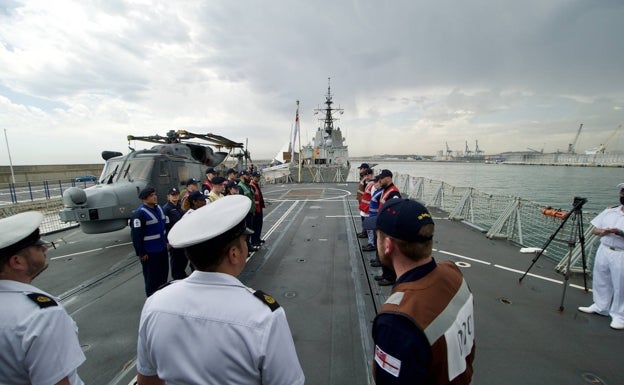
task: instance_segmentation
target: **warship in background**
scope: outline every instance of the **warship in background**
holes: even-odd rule
[[[334,114],[343,114],[344,109],[331,107],[333,103],[330,82],[328,77],[328,88],[324,108],[315,108],[315,115],[322,114],[318,121],[323,123],[318,127],[312,142],[303,146],[299,146],[299,152],[295,151],[295,144],[297,136],[300,132],[299,127],[299,101],[297,101],[296,119],[291,139],[282,149],[274,159],[277,164],[262,170],[265,179],[269,182],[274,182],[278,181],[304,183],[339,182],[346,182],[350,168],[348,148],[344,141],[341,130],[335,123],[339,120]]]

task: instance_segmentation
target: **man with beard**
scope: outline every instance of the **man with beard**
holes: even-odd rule
[[[76,324],[56,298],[31,285],[32,280],[47,268],[46,253],[49,244],[40,239],[39,226],[43,219],[43,214],[36,212],[25,212],[0,220],[0,301],[3,309],[0,313],[0,340],[2,344],[0,351],[0,384],[37,384],[76,385],[84,384],[77,374],[77,368],[86,360],[78,340]]]
[[[377,234],[377,247],[381,261],[395,270],[398,278],[390,296],[386,300],[373,322],[372,334],[375,345],[374,350],[373,375],[376,385],[395,384],[450,384],[465,385],[470,383],[472,378],[472,365],[475,354],[475,332],[473,296],[462,274],[455,264],[449,261],[437,263],[432,256],[434,222],[428,210],[420,203],[407,199],[392,199],[384,204],[378,216],[367,219],[364,224],[366,228],[375,229]]]

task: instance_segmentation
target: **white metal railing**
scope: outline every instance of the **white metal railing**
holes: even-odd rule
[[[487,194],[470,187],[457,187],[441,181],[397,173],[393,180],[404,196],[423,202],[426,206],[438,208],[448,213],[448,219],[464,221],[483,231],[488,238],[502,238],[513,242],[522,247],[542,248],[561,223],[561,219],[541,214],[542,206],[534,202],[517,197]],[[62,198],[58,197],[30,200],[17,204],[0,205],[0,217],[9,216],[23,211],[36,210],[43,212],[46,216],[40,230],[44,234],[76,226],[77,223],[61,223],[58,213],[62,206]],[[572,230],[572,222],[568,220],[545,250],[543,256],[557,262],[557,271],[565,272],[569,255],[572,272],[582,271],[582,264],[580,242],[576,242],[571,254],[569,243]],[[585,230],[585,252],[588,271],[592,269],[594,256],[598,245],[598,238],[591,233],[593,228],[587,219]],[[598,214],[586,212],[587,216]]]
[[[405,174],[395,174],[394,181],[401,191],[403,196],[418,200],[430,207],[435,207],[447,212],[449,219],[464,221],[483,231],[488,238],[502,238],[513,242],[522,247],[542,248],[559,227],[563,219],[542,214],[543,205],[517,197],[487,194],[469,187],[457,187],[444,182]],[[576,225],[572,220],[568,220],[551,241],[542,256],[558,263],[555,269],[564,273],[571,254],[570,267],[573,272],[582,272],[582,261],[579,237],[573,230]],[[588,220],[584,220],[585,250],[587,272],[591,271],[598,240],[592,233],[593,228]],[[598,213],[586,213],[582,215],[592,217]]]

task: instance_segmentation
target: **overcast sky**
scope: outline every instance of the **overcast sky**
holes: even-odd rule
[[[0,128],[6,132],[13,164],[102,163],[101,150],[128,151],[127,135],[164,135],[170,128],[217,134],[248,144],[253,159],[271,159],[287,141],[295,116],[296,100],[300,100],[302,143],[311,140],[319,124],[312,111],[323,104],[330,76],[335,105],[345,109],[338,124],[353,156],[380,154],[435,154],[447,145],[453,150],[474,149],[476,140],[487,155],[529,148],[566,151],[582,122],[584,126],[576,146],[578,153],[605,142],[624,121],[624,2],[620,0],[535,0],[513,1],[490,0],[296,1],[222,1],[28,0],[0,0]],[[617,134],[607,150],[624,150],[624,132]],[[9,165],[5,136],[1,135],[0,164]],[[133,142],[132,147],[147,148],[149,143]]]

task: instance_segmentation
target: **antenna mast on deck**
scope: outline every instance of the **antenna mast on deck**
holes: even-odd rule
[[[339,119],[333,117],[333,112],[337,112],[342,115],[345,111],[341,108],[332,108],[331,105],[333,104],[330,83],[330,77],[328,77],[328,90],[326,96],[326,101],[325,103],[327,107],[323,109],[319,107],[314,110],[315,115],[321,112],[325,112],[324,118],[319,118],[319,121],[323,121],[323,128],[326,133],[330,136],[334,128],[333,122],[339,120]]]

